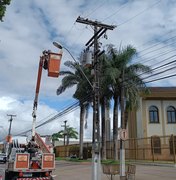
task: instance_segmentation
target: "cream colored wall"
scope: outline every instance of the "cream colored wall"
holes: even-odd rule
[[[167,108],[168,106],[172,106],[176,108],[176,101],[164,101],[163,105],[164,104],[163,112],[164,110],[164,118],[165,122],[164,120],[165,132],[166,135],[176,134],[176,124],[172,123],[174,124],[168,124],[167,121]]]
[[[161,101],[153,101],[153,100],[151,101],[147,100],[146,103],[146,107],[145,111],[146,115],[146,127],[147,137],[149,137],[153,135],[163,136],[161,135],[163,135],[162,126],[162,116],[161,111],[162,113],[161,105]],[[156,106],[158,108],[159,112],[159,123],[150,123],[149,120],[149,107],[153,105]]]
[[[176,134],[176,124],[168,124],[167,121],[167,112],[166,110],[168,106],[174,106],[176,109],[176,101],[155,100],[141,100],[140,103],[140,108],[138,109],[136,119],[137,117],[137,136],[138,138],[145,137],[149,137],[154,135],[163,136],[172,134]],[[159,123],[150,123],[149,120],[149,107],[153,105],[158,107],[159,113]]]

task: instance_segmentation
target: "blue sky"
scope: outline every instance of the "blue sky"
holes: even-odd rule
[[[8,118],[5,114],[12,113],[17,114],[13,124],[13,134],[17,133],[22,129],[30,128],[32,121],[32,116],[31,116],[37,76],[38,62],[43,50],[51,50],[58,53],[58,49],[52,45],[53,40],[59,42],[70,50],[70,51],[76,59],[85,46],[85,44],[93,34],[92,27],[81,24],[75,22],[77,17],[79,16],[93,20],[101,21],[110,25],[118,25],[115,30],[107,32],[108,39],[101,38],[102,50],[108,44],[112,43],[118,48],[121,43],[123,47],[130,44],[137,48],[138,56],[134,61],[143,63],[149,65],[153,68],[163,63],[174,60],[175,48],[176,45],[174,36],[176,36],[175,30],[176,18],[176,0],[123,0],[119,1],[115,0],[77,0],[73,1],[69,0],[49,0],[51,1],[35,0],[27,1],[21,0],[11,2],[7,8],[6,15],[3,22],[0,23],[0,84],[0,121],[5,129],[8,129]],[[41,88],[39,99],[39,107],[37,112],[38,118],[38,122],[42,119],[55,114],[59,111],[75,102],[72,98],[73,89],[68,90],[60,96],[56,96],[56,90],[61,81],[61,76],[57,79],[47,78],[47,72],[44,72],[42,77]],[[79,109],[54,122],[42,127],[39,131],[45,134],[55,132],[61,130],[61,125],[66,118],[69,125],[79,129]],[[152,86],[175,86],[175,78],[171,78],[166,80],[160,81],[150,84]],[[68,52],[64,51],[62,60],[61,69],[65,68],[63,64],[67,60],[72,60]],[[90,115],[89,128],[85,133],[85,137],[90,137],[91,131],[91,121],[92,117]],[[173,74],[174,70],[164,74]]]

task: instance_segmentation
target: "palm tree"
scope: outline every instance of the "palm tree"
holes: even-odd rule
[[[58,141],[58,138],[63,138],[63,133],[64,132],[60,131],[57,133],[52,134],[52,138],[53,146],[55,146],[55,141]]]
[[[67,146],[69,143],[69,139],[71,138],[78,139],[78,133],[75,128],[71,127],[67,127],[66,129],[66,133],[65,130],[60,130],[59,132],[52,134],[52,138],[53,142],[57,140],[59,139],[57,138],[64,138],[65,133],[67,137]]]
[[[142,79],[139,74],[141,72],[150,72],[150,68],[147,66],[140,64],[141,63],[135,64],[130,64],[132,59],[136,54],[136,49],[129,45],[129,46],[118,51],[111,45],[108,48],[107,57],[109,58],[111,65],[107,70],[109,74],[109,81],[111,84],[110,89],[112,90],[113,96],[114,105],[113,110],[113,132],[114,150],[115,154],[114,155],[114,159],[116,160],[118,159],[117,144],[117,139],[118,131],[117,133],[118,125],[118,111],[120,103],[122,108],[123,104],[124,106],[122,99],[122,91],[124,87],[124,96],[128,105],[129,106],[126,107],[131,108],[132,103],[134,108],[135,107],[137,107],[138,101],[139,93],[141,90],[141,88],[146,88],[144,81]]]
[[[67,127],[66,130],[67,141],[67,145],[69,145],[69,139],[71,138],[78,139],[78,133],[75,128],[71,127]]]
[[[79,158],[82,159],[83,159],[83,142],[84,126],[85,116],[89,106],[89,102],[91,101],[91,97],[90,94],[92,94],[92,88],[88,82],[80,71],[80,65],[76,63],[70,62],[72,61],[68,61],[64,63],[67,67],[71,68],[74,72],[70,71],[62,71],[61,70],[60,75],[64,75],[64,78],[62,79],[62,83],[60,87],[57,90],[57,95],[61,94],[62,93],[68,88],[70,88],[76,85],[76,90],[74,94],[73,93],[73,97],[79,100],[80,112],[80,134],[79,132],[80,145]],[[90,79],[90,69],[89,69],[85,67],[83,68],[82,66],[82,69],[85,75]]]
[[[3,21],[3,18],[5,14],[7,4],[8,5],[10,5],[11,0],[7,0],[3,1],[0,1],[0,21]]]
[[[100,61],[100,86],[99,90],[100,96],[101,114],[101,127],[102,147],[102,155],[101,153],[102,160],[106,160],[106,139],[107,141],[106,132],[106,128],[107,130],[106,123],[106,115],[105,117],[106,109],[108,109],[110,106],[110,99],[112,98],[112,94],[110,90],[109,89],[109,84],[106,68],[107,70],[108,64],[108,60],[107,62],[106,56],[103,56]]]

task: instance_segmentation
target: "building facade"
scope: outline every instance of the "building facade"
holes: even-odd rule
[[[128,121],[128,125],[129,139],[136,139],[137,141],[131,145],[133,148],[138,149],[137,157],[143,159],[167,160],[173,160],[176,164],[176,87],[150,87],[150,94],[142,94],[140,98],[139,109],[135,112],[129,113]]]
[[[142,138],[154,136],[167,136],[172,134],[176,134],[176,87],[151,87],[150,89],[150,93],[146,95],[142,94],[140,100],[139,109],[135,112],[131,112],[129,116],[128,121],[129,137],[132,138]]]

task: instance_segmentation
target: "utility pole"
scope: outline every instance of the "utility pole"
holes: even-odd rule
[[[8,115],[7,113],[7,116],[10,116],[10,121],[9,119],[10,124],[9,127],[8,136],[12,135],[11,134],[11,129],[13,118],[14,117],[16,117],[16,115],[10,114]]]
[[[100,128],[99,109],[99,104],[100,106],[99,97],[99,61],[98,57],[104,52],[100,52],[98,44],[98,39],[108,30],[112,30],[117,26],[113,26],[101,23],[97,21],[93,21],[86,18],[87,19],[82,18],[79,16],[76,21],[77,22],[93,26],[94,28],[94,34],[90,40],[86,43],[86,45],[88,49],[93,45],[94,45],[94,52],[93,57],[94,55],[94,60],[92,64],[94,71],[94,76],[93,91],[94,95],[93,102],[93,135],[92,144],[93,142],[92,151],[93,164],[92,179],[95,180],[99,180],[99,174],[100,158]]]
[[[66,124],[67,122],[67,120],[65,120],[64,123],[65,124],[60,126],[63,127],[64,127],[64,147],[66,143],[67,128]]]
[[[125,172],[125,147],[124,147],[125,145],[123,140],[121,138],[120,140],[120,180],[124,180],[126,179]],[[124,69],[123,67],[122,74],[122,82],[121,97],[121,129],[124,130],[125,128],[125,105],[126,107],[125,101],[124,86]]]
[[[9,158],[9,145],[12,138],[11,135],[11,129],[13,118],[14,117],[16,117],[16,115],[11,114],[7,114],[7,116],[10,116],[10,121],[9,119],[10,122],[9,129],[7,137],[6,151],[7,158]]]

